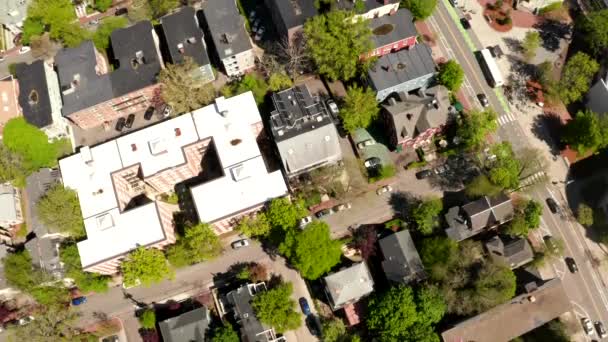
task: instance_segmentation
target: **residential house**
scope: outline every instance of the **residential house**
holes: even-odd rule
[[[210,37],[214,48],[224,69],[229,77],[237,76],[252,70],[255,66],[255,58],[251,41],[245,28],[244,18],[240,14],[236,5],[236,0],[207,0],[203,8],[204,24],[205,30]]]
[[[9,183],[0,184],[0,227],[7,228],[18,224],[23,223],[23,216],[21,206],[21,195],[19,191]]]
[[[190,193],[194,207],[186,210],[190,215],[196,213],[199,220],[211,224],[217,234],[229,232],[241,216],[257,211],[272,199],[287,195],[287,187],[280,171],[268,172],[256,140],[263,130],[262,121],[251,91],[228,99],[220,97],[213,104],[93,147],[83,146],[78,153],[59,161],[65,186],[77,190],[87,237],[78,244],[83,270],[107,274],[115,273],[123,257],[132,250],[140,246],[161,248],[176,241],[172,214],[180,208],[160,200],[160,195],[175,192],[175,185],[187,181],[191,184]]]
[[[537,287],[532,287],[532,291],[513,298],[507,302],[459,323],[442,333],[443,342],[482,341],[507,342],[549,322],[572,309],[572,305],[560,279],[554,278]]]
[[[183,62],[186,57],[192,58],[198,66],[197,70],[193,71],[192,77],[198,80],[202,83],[212,82],[215,78],[213,71],[207,52],[202,30],[200,27],[195,11],[192,7],[186,6],[181,8],[176,12],[165,16],[160,19],[164,41],[163,48],[166,62],[173,64],[178,64]]]
[[[336,163],[342,160],[342,153],[339,142],[337,130],[330,114],[322,101],[317,96],[313,97],[305,85],[301,85],[272,94],[272,100],[275,108],[269,120],[272,134],[278,150],[286,174],[291,177],[325,165]]]
[[[527,239],[523,238],[511,238],[500,236],[495,236],[485,242],[485,246],[492,259],[502,262],[514,269],[534,260],[534,253]]]
[[[369,21],[369,26],[372,32],[371,39],[374,46],[373,50],[361,56],[364,59],[372,57],[379,57],[404,49],[411,47],[417,43],[417,30],[414,24],[414,19],[410,11],[406,9],[400,9],[392,15],[374,18]]]
[[[341,1],[336,1],[335,4],[339,9],[348,10],[352,10],[356,12],[358,17],[366,19],[371,19],[393,14],[398,11],[400,0],[343,0]],[[360,9],[356,3],[358,1],[363,5]]]
[[[23,23],[26,17],[28,8],[32,0],[5,0],[0,3],[0,22],[3,26],[2,30],[0,30],[4,37],[10,38],[5,41],[4,49],[8,49],[12,47],[12,43],[11,39],[21,33],[23,28]],[[11,35],[6,35],[3,29],[7,29]]]
[[[430,47],[425,44],[415,44],[406,49],[384,55],[378,59],[374,65],[369,68],[367,81],[370,87],[377,93],[376,98],[378,102],[384,101],[387,97],[393,93],[408,92],[429,86],[435,78],[436,68],[432,55]]]
[[[207,339],[205,338],[211,319],[209,310],[204,306],[184,313],[178,316],[167,319],[158,323],[162,337],[164,342],[181,342],[185,341],[194,342],[203,342]]]
[[[426,276],[422,262],[411,237],[409,230],[406,229],[390,235],[379,240],[379,245],[383,256],[382,267],[388,280],[395,283],[406,285],[413,282],[424,280]]]
[[[595,84],[591,86],[586,96],[586,105],[588,109],[596,113],[608,115],[608,72],[606,72],[605,76],[599,79]]]
[[[252,306],[253,297],[260,292],[266,291],[266,286],[264,282],[253,284],[246,284],[228,293],[220,303],[219,311],[221,315],[232,313],[235,320],[240,326],[240,333],[242,341],[255,342],[283,342],[287,340],[281,336],[278,337],[273,327],[266,326],[260,322],[256,316]]]
[[[61,96],[57,76],[52,67],[43,60],[38,60],[29,64],[21,63],[16,65],[16,75],[19,87],[19,91],[18,102],[22,113],[26,121],[45,132],[50,139],[59,138],[67,136],[69,132],[68,124],[63,117],[61,113]]]
[[[287,42],[293,42],[302,32],[303,26],[306,21],[318,13],[313,1],[307,0],[265,0],[266,5],[270,11],[273,22],[281,40]]]
[[[512,202],[510,197],[504,193],[494,197],[485,196],[475,201],[467,203],[461,207],[453,207],[449,209],[445,216],[446,221],[449,226],[445,231],[448,237],[457,241],[461,241],[487,230],[509,221],[513,218],[514,210]]]
[[[18,86],[17,82],[12,75],[8,75],[0,80],[0,140],[2,137],[2,133],[5,125],[9,120],[21,116],[21,111],[19,107],[17,96],[18,94]]]
[[[361,262],[332,274],[323,278],[325,286],[325,292],[331,308],[335,311],[343,308],[348,305],[353,304],[373,292],[374,282],[367,266],[365,262]]]
[[[438,85],[425,89],[420,89],[418,92],[408,93],[401,92],[388,98],[388,101],[381,105],[381,116],[389,142],[389,148],[395,149],[399,146],[404,149],[411,147],[415,149],[424,144],[431,144],[433,136],[441,132],[448,121],[450,108],[449,92],[445,87]]]
[[[160,99],[157,77],[163,65],[158,46],[158,39],[150,21],[141,21],[129,27],[114,30],[111,34],[111,55],[116,68],[111,72],[102,54],[95,50],[92,41],[86,41],[77,47],[61,49],[55,57],[55,63],[58,74],[63,104],[62,115],[83,129],[87,129],[109,123],[117,118],[144,111],[152,105],[158,106]]]

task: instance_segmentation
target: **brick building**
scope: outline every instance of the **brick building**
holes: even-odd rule
[[[371,38],[374,46],[373,50],[361,56],[362,60],[372,57],[378,57],[410,47],[417,43],[417,31],[413,21],[414,19],[410,11],[404,9],[395,12],[391,15],[374,18],[369,21],[369,26],[372,31]]]

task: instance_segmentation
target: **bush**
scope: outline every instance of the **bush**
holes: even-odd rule
[[[8,70],[11,75],[16,78],[16,71],[17,63],[12,63],[8,65]]]
[[[544,7],[539,10],[539,14],[542,15],[546,14],[553,11],[561,9],[563,6],[563,5],[562,1],[556,1],[558,2],[554,2]]]
[[[368,181],[370,183],[374,183],[380,180],[392,177],[395,175],[396,171],[394,165],[384,165],[379,169],[375,171],[373,171],[373,175],[369,176]]]
[[[155,312],[151,309],[146,309],[141,315],[139,318],[140,323],[143,329],[154,329],[155,327],[156,321],[156,317]]]
[[[97,10],[101,12],[105,12],[107,9],[111,7],[113,0],[95,0],[95,2],[94,6]]]

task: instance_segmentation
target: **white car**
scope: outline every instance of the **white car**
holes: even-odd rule
[[[238,249],[240,248],[249,246],[249,241],[246,239],[243,239],[239,240],[232,242],[231,247],[234,249]]]
[[[352,207],[351,203],[343,203],[345,204],[340,204],[335,206],[332,208],[334,212],[338,212],[343,211],[349,209],[353,208]]]
[[[339,110],[337,104],[332,100],[330,99],[326,101],[327,105],[332,113],[334,114],[338,114],[339,112]]]
[[[377,195],[381,195],[388,192],[392,192],[393,189],[392,188],[390,185],[387,185],[380,188],[376,190]]]
[[[357,144],[357,148],[359,149],[363,149],[364,147],[374,145],[375,143],[376,142],[372,139],[368,139],[368,140],[363,141]]]
[[[304,228],[307,225],[312,222],[313,219],[312,216],[307,216],[301,219],[300,218],[299,226],[300,228]]]
[[[19,50],[19,54],[23,54],[28,52],[32,49],[28,46],[22,46]]]
[[[590,319],[588,318],[584,318],[582,319],[582,323],[585,333],[589,336],[590,336],[594,334],[594,328],[592,323]]]

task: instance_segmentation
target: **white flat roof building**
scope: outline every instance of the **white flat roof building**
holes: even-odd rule
[[[251,211],[270,200],[287,194],[287,187],[280,171],[268,172],[256,140],[263,127],[260,115],[251,91],[228,99],[218,98],[216,103],[91,148],[85,146],[76,154],[59,161],[65,186],[77,190],[86,230],[87,239],[77,244],[84,269],[104,273],[112,273],[116,271],[121,256],[140,246],[159,246],[175,241],[172,222],[172,211],[166,209],[167,204],[156,201],[156,195],[185,180],[196,177],[201,170],[197,168],[208,146],[214,146],[223,175],[191,188],[191,194],[201,222],[213,223]],[[112,262],[111,267],[103,263]]]

